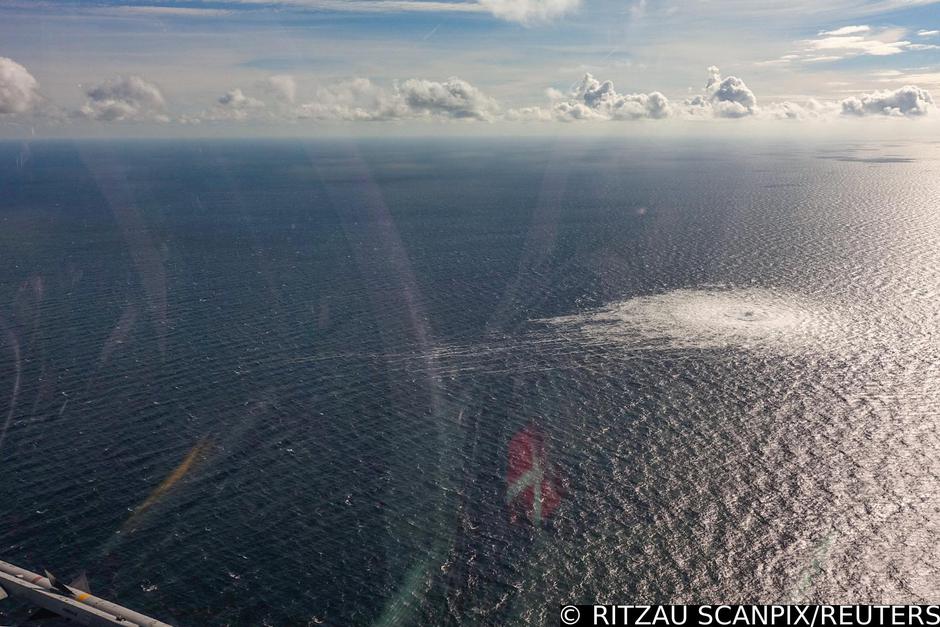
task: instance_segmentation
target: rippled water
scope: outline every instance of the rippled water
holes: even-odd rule
[[[86,567],[94,591],[178,624],[552,624],[560,602],[731,602],[735,601],[936,602],[940,599],[940,211],[940,145],[831,145],[675,142],[531,143],[482,141],[336,144],[263,143],[9,144],[0,148],[0,430],[0,559],[69,576]],[[534,527],[505,496],[510,440],[526,428],[544,435],[546,468],[563,498],[544,525]]]
[[[742,289],[709,286],[705,289],[680,289],[650,296],[640,296],[606,306],[596,311],[570,316],[561,316],[545,321],[563,329],[577,329],[585,334],[585,340],[610,345],[621,343],[625,348],[642,350],[735,347],[783,352],[816,350],[840,340],[846,321],[840,321],[837,308],[818,305],[794,293],[782,293],[776,290],[748,288]]]

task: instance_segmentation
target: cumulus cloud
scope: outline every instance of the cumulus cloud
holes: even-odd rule
[[[42,99],[39,93],[39,83],[27,70],[24,66],[6,57],[0,57],[0,116],[22,114],[29,113],[39,105]]]
[[[239,87],[231,90],[219,98],[218,103],[225,107],[235,109],[250,109],[263,107],[264,103],[254,98],[246,96]]]
[[[314,101],[298,107],[298,117],[306,118],[366,121],[376,121],[415,118],[433,118],[477,120],[484,121],[494,119],[498,110],[497,103],[474,86],[459,78],[453,77],[442,82],[420,79],[409,79],[395,85],[390,89],[384,88],[365,78],[357,78],[320,88]]]
[[[398,94],[405,102],[409,110],[420,115],[442,115],[455,118],[469,118],[481,120],[490,119],[496,108],[496,103],[471,84],[458,78],[451,78],[442,83],[420,79],[410,79],[401,84]]]
[[[921,88],[911,85],[893,91],[887,90],[851,97],[841,101],[820,101],[812,98],[800,103],[788,101],[773,103],[761,109],[757,105],[757,98],[741,79],[731,76],[722,78],[718,67],[709,67],[709,77],[703,94],[686,101],[685,113],[693,117],[714,115],[718,117],[735,118],[758,116],[762,119],[803,120],[832,119],[840,114],[858,116],[880,115],[901,117],[926,115],[933,102],[930,93]]]
[[[709,76],[706,86],[706,92],[718,116],[735,118],[753,115],[757,109],[757,100],[754,94],[740,78],[733,76],[722,78],[720,71],[715,65],[708,68]]]
[[[294,77],[289,75],[276,75],[268,78],[263,85],[275,98],[284,102],[291,104],[295,103],[297,86]]]
[[[742,79],[734,76],[722,77],[719,68],[712,66],[708,68],[709,76],[706,83],[704,93],[685,101],[685,113],[694,117],[706,117],[711,116],[727,118],[741,118],[754,115],[758,112],[757,99],[754,93],[750,90]]]
[[[479,0],[480,4],[498,18],[525,24],[534,22],[547,21],[561,16],[575,10],[580,6],[581,0]]]
[[[571,122],[581,120],[611,121],[652,119],[755,118],[766,120],[827,120],[839,117],[916,117],[926,115],[934,103],[931,94],[913,83],[930,83],[931,74],[908,75],[898,71],[884,71],[874,74],[881,79],[911,83],[901,89],[877,91],[830,102],[814,100],[774,102],[758,108],[758,98],[740,77],[723,75],[717,67],[711,66],[702,92],[682,103],[674,103],[657,90],[647,93],[619,93],[611,80],[600,81],[589,73],[567,92],[545,89],[546,104],[502,110],[497,102],[469,82],[455,77],[442,81],[414,78],[382,85],[362,77],[320,85],[313,99],[298,105],[296,80],[288,75],[277,75],[258,82],[247,92],[235,87],[216,99],[211,107],[199,114],[174,117],[180,123],[256,120],[278,122],[304,119],[340,121],[442,120]],[[135,120],[169,121],[165,99],[157,86],[135,75],[110,80],[88,89],[86,103],[75,116],[104,121]],[[24,112],[39,108],[38,82],[21,66],[0,56],[0,115]]]
[[[235,120],[243,120],[265,109],[266,105],[263,101],[247,95],[238,87],[227,92],[217,99],[216,105],[209,111],[205,113],[203,117],[212,120],[230,119]]]
[[[297,111],[297,117],[328,120],[371,121],[404,117],[405,111],[394,102],[390,94],[367,78],[354,78],[318,88],[315,100],[300,105]]]
[[[810,99],[801,103],[788,101],[773,103],[764,107],[763,112],[769,119],[788,120],[816,120],[828,118],[840,111],[840,103],[819,101],[815,99]]]
[[[295,104],[297,86],[294,78],[289,75],[275,75],[257,82],[252,93],[248,93],[237,87],[228,91],[217,99],[212,107],[195,116],[184,116],[179,119],[185,123],[197,123],[205,121],[248,120],[285,120],[300,117],[314,117],[312,116],[298,116]]]
[[[601,82],[588,72],[566,97],[557,98],[561,95],[554,91],[549,94],[555,101],[551,107],[552,117],[562,121],[589,120],[595,119],[606,120],[660,119],[670,116],[673,111],[668,100],[661,92],[621,94],[617,92],[611,80]],[[529,111],[528,116],[537,118],[546,117],[541,112]]]
[[[554,118],[551,110],[543,108],[539,106],[532,106],[528,107],[510,109],[505,113],[504,117],[507,121],[520,122],[545,122],[552,121]]]
[[[166,102],[159,88],[141,77],[133,75],[112,79],[93,87],[86,92],[87,100],[80,110],[79,115],[91,119],[110,122],[115,121],[169,121],[166,111]]]
[[[873,115],[899,117],[918,116],[926,115],[933,104],[932,95],[927,91],[917,86],[910,85],[894,90],[884,90],[845,99],[841,103],[843,115],[862,116],[868,116]]]

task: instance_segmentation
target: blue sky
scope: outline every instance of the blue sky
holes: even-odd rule
[[[0,132],[54,134],[86,133],[131,135],[169,128],[226,134],[282,128],[315,133],[319,129],[390,126],[403,133],[420,126],[447,124],[461,130],[480,123],[546,129],[570,121],[594,128],[605,122],[656,124],[709,120],[817,120],[841,117],[937,119],[933,94],[940,94],[940,2],[924,0],[850,0],[763,2],[756,0],[184,0],[6,0],[0,8]],[[919,91],[898,92],[907,85]]]

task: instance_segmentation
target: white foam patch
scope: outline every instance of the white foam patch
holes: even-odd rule
[[[833,339],[841,335],[837,311],[790,292],[761,288],[708,288],[704,289],[682,289],[660,294],[633,298],[581,314],[537,321],[580,332],[592,341],[606,343],[619,343],[638,349],[671,348],[708,348],[727,347],[806,350],[813,348],[831,348]]]

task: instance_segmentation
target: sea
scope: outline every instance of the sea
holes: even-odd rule
[[[940,603],[940,142],[735,138],[486,138],[420,139],[33,141],[0,143],[0,559],[67,581],[85,571],[93,593],[175,625],[557,625],[560,603]],[[0,604],[0,622],[21,620],[29,609],[10,599]]]

